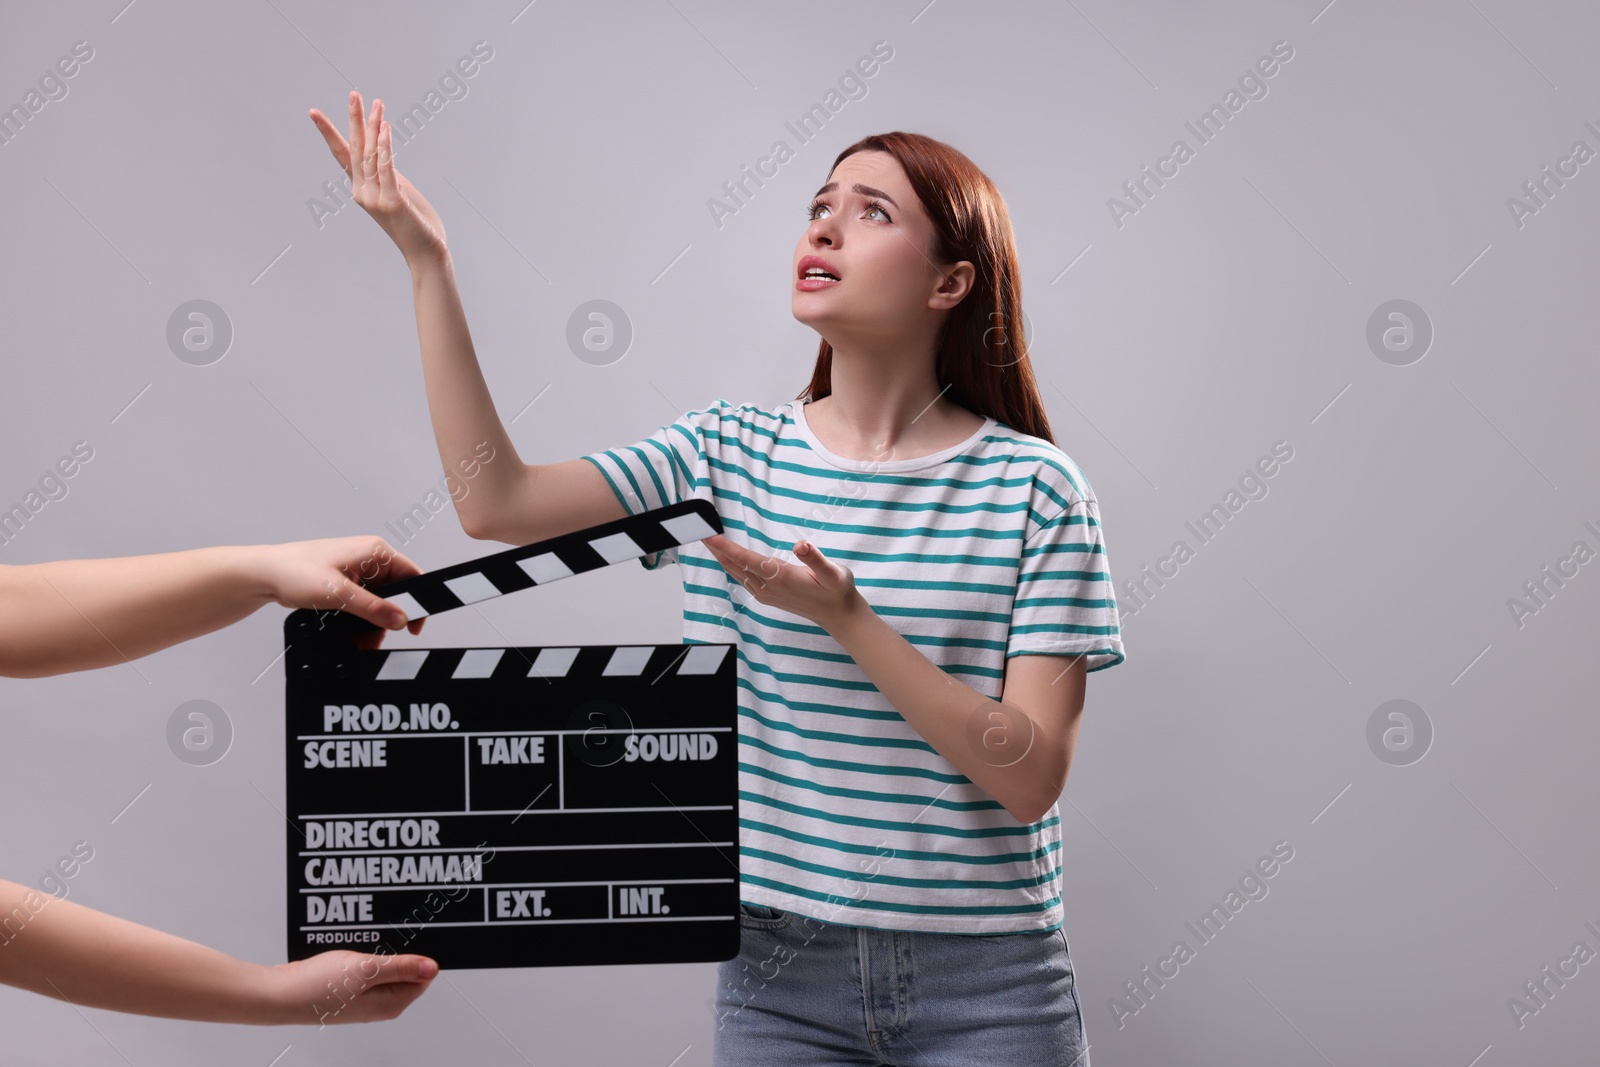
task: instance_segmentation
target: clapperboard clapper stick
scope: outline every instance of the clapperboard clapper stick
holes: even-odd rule
[[[376,628],[351,614],[298,610],[285,622],[288,959],[302,959],[331,948],[429,955],[445,969],[719,961],[735,957],[739,948],[736,668],[733,644],[401,649],[358,649],[350,636]],[[417,619],[710,537],[723,529],[710,503],[691,500],[373,588]]]

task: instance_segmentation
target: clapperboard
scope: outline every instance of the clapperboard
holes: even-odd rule
[[[739,948],[735,653],[733,644],[401,649],[357,649],[350,637],[377,628],[349,614],[299,610],[285,622],[288,934],[288,959],[302,959],[331,948],[426,954],[448,968],[718,961],[734,957]],[[722,532],[713,506],[692,500],[373,588],[415,620],[691,542]]]

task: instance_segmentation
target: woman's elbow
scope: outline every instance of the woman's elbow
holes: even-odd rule
[[[26,659],[10,655],[0,655],[0,677],[19,679],[30,679],[46,677],[59,672],[36,659]]]
[[[489,516],[483,515],[476,512],[462,512],[458,510],[458,518],[463,531],[470,537],[476,540],[496,540],[495,531]]]
[[[1043,780],[1036,783],[1026,793],[1017,795],[1004,805],[1007,811],[1022,825],[1031,825],[1045,819],[1055,807],[1065,788],[1064,768],[1061,773],[1051,773]]]
[[[1041,806],[1036,803],[1006,805],[1007,812],[1021,825],[1029,826],[1043,820],[1054,806],[1054,799],[1048,804]]]
[[[470,537],[476,540],[504,540],[507,533],[504,509],[489,506],[493,501],[474,501],[474,506],[463,506],[463,502],[457,502],[456,509],[457,517],[464,532]]]

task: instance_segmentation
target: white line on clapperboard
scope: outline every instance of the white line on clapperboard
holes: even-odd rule
[[[649,842],[614,844],[591,844],[512,846],[501,846],[494,851],[578,850],[614,849],[731,847],[734,841],[721,842]],[[296,854],[306,857],[322,857],[374,855],[445,854],[464,852],[463,848],[417,848],[413,849],[333,850],[303,850]]]
[[[605,923],[734,921],[738,915],[706,915],[702,916],[663,916],[520,920],[504,920],[449,922],[432,921],[429,928],[456,927],[470,927],[524,925],[586,924]],[[301,926],[300,932],[319,931],[390,929],[401,929],[403,924],[389,924]]]
[[[452,816],[510,815],[518,813],[516,809],[498,810],[459,810],[424,812],[360,812],[309,814],[300,816],[301,820],[316,820],[362,818],[398,818]],[[702,806],[586,808],[561,810],[555,809],[541,809],[527,813],[531,815],[568,815],[594,813],[612,813],[690,811],[710,811],[731,810],[733,805],[710,805]]]
[[[624,882],[599,880],[555,882],[537,881],[499,883],[468,882],[428,885],[419,884],[415,885],[361,886],[362,891],[413,891],[419,889],[464,887],[469,888],[502,889],[509,888],[585,887],[604,886],[610,888],[618,886],[692,884],[719,884],[733,882],[732,878],[677,879],[652,879],[632,880]],[[301,888],[301,893],[326,893],[329,887]]]
[[[733,727],[633,728],[531,729],[500,731],[462,731],[318,734],[296,735],[296,740],[389,739],[430,739],[504,736],[624,734],[645,733],[651,734],[733,732]]]

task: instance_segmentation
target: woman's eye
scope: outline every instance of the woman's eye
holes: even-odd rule
[[[881,221],[892,221],[884,207],[876,201],[871,201],[863,209],[863,213],[869,215],[873,212],[877,212],[881,217]],[[808,205],[806,209],[806,217],[808,221],[815,221],[818,217],[818,211],[826,209],[830,210],[827,205],[818,200]]]

